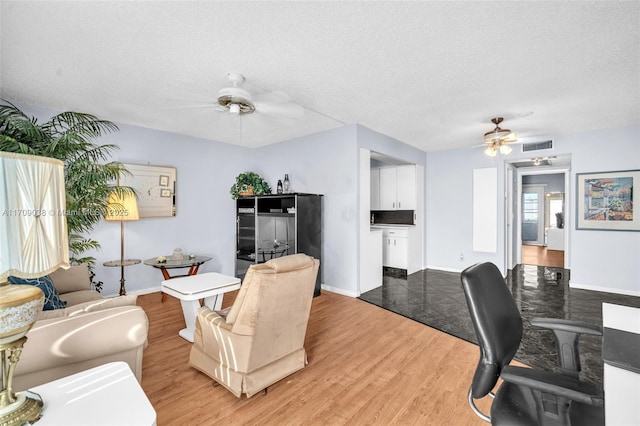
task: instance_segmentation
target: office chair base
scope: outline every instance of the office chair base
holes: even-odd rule
[[[491,422],[491,418],[485,414],[475,405],[475,401],[472,395],[472,387],[470,387],[468,393],[468,401],[471,408],[475,414],[483,420],[489,423]],[[495,398],[495,394],[493,392],[489,392],[488,394],[491,398]]]

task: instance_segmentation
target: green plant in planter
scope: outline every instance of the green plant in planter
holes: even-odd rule
[[[56,115],[45,123],[39,123],[35,117],[30,117],[13,104],[4,101],[0,106],[0,151],[14,152],[54,158],[64,161],[65,167],[66,205],[71,259],[73,263],[88,263],[91,267],[95,262],[94,257],[80,256],[84,251],[101,247],[98,242],[85,236],[104,215],[109,195],[115,188],[110,182],[115,182],[120,174],[128,172],[120,162],[106,162],[114,150],[119,148],[115,145],[96,145],[91,141],[106,133],[115,132],[118,128],[114,123],[99,119],[93,115],[74,112],[64,112]],[[129,188],[117,187],[116,191],[125,191]]]
[[[249,191],[252,187],[253,195],[258,195],[271,194],[271,189],[268,183],[255,172],[245,172],[238,175],[235,182],[230,189],[230,194],[235,201],[242,193]]]

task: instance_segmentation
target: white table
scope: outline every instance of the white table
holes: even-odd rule
[[[607,303],[603,303],[603,347],[604,375],[603,380],[605,399],[605,424],[610,425],[636,425],[640,424],[640,374],[640,308],[619,305]]]
[[[128,365],[124,362],[113,362],[38,386],[30,390],[40,395],[44,402],[41,419],[33,424],[39,426],[76,426],[103,426],[127,425],[132,426],[147,426],[156,425],[156,413]]]
[[[162,292],[180,299],[186,325],[185,329],[180,330],[179,335],[190,342],[194,342],[194,335],[197,312],[201,306],[199,301],[204,298],[204,305],[213,310],[220,310],[222,303],[222,295],[227,292],[239,289],[241,285],[241,280],[235,277],[228,276],[217,273],[205,273],[203,274],[181,277],[163,281],[162,284]]]

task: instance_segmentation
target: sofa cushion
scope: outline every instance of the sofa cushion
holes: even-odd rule
[[[83,264],[72,266],[68,269],[59,269],[49,275],[55,286],[60,294],[77,291],[87,290],[91,290],[91,281],[88,266],[85,262]]]
[[[100,293],[94,290],[85,290],[83,291],[76,291],[65,293],[60,295],[61,300],[65,301],[68,306],[72,306],[91,301],[102,300],[103,298]]]
[[[43,310],[53,310],[63,308],[66,306],[66,302],[60,300],[58,292],[51,279],[47,276],[36,278],[26,279],[28,278],[21,278],[13,276],[9,276],[8,281],[12,284],[33,285],[38,287],[44,294],[44,303]]]
[[[73,316],[89,312],[93,312],[123,306],[136,305],[137,295],[127,295],[125,296],[121,296],[90,301],[72,306],[62,309],[58,309],[54,311],[41,312],[38,316],[37,321],[55,318]]]

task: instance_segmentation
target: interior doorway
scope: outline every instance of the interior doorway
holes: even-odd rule
[[[517,160],[507,164],[505,177],[507,193],[506,224],[505,236],[507,247],[505,258],[508,269],[512,269],[518,264],[526,264],[540,266],[549,266],[569,269],[569,248],[567,231],[570,220],[569,204],[570,194],[570,156],[566,156],[553,163],[535,166],[533,161]]]

